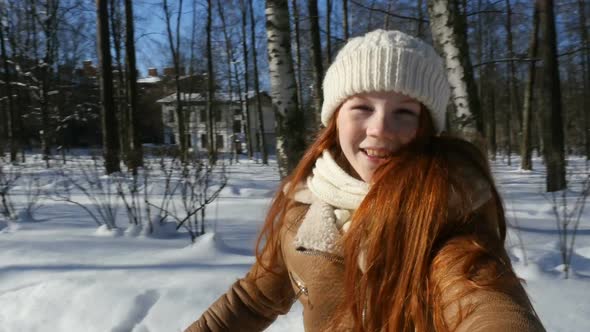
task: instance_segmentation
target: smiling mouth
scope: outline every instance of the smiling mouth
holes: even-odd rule
[[[391,156],[391,152],[387,150],[383,149],[369,149],[371,148],[363,149],[359,149],[366,155],[371,158],[383,159],[387,159]]]

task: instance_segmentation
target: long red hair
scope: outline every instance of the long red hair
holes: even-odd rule
[[[487,159],[475,146],[460,139],[435,136],[429,112],[423,107],[416,139],[399,151],[373,175],[370,191],[352,217],[351,227],[342,239],[345,252],[344,299],[332,323],[336,326],[347,317],[352,317],[355,331],[451,331],[472,308],[459,306],[458,315],[450,321],[445,315],[445,309],[476,290],[481,289],[507,293],[522,287],[512,268],[504,247],[506,225],[501,201],[493,181]],[[316,160],[326,148],[333,152],[335,160],[343,159],[338,143],[335,115],[309,148],[291,175],[282,182],[273,201],[257,244],[256,257],[266,270],[271,271],[280,249],[278,232],[283,225],[296,186],[286,183],[301,183],[310,175]],[[453,170],[468,167],[490,186],[491,197],[482,207],[474,211],[471,205],[470,186],[461,176],[452,176]],[[449,207],[449,187],[454,187],[458,204]],[[360,254],[366,263],[364,273],[358,266]],[[532,310],[527,297],[521,303]]]

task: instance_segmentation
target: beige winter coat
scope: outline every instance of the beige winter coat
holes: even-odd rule
[[[298,203],[288,212],[285,224],[281,232],[281,257],[274,269],[278,276],[265,272],[258,264],[254,264],[249,273],[250,278],[244,278],[235,282],[230,289],[205,311],[199,319],[189,326],[186,332],[223,331],[261,331],[268,327],[280,314],[286,314],[296,300],[303,304],[303,319],[306,332],[327,331],[345,331],[350,329],[351,322],[344,323],[346,326],[328,326],[337,306],[343,299],[343,283],[344,267],[342,257],[330,253],[301,246],[301,241],[294,241],[306,213],[318,213],[318,211],[310,211],[309,205]],[[478,291],[461,300],[467,302],[477,304],[476,309],[464,319],[455,331],[462,332],[508,332],[512,331],[535,332],[544,330],[537,317],[522,304],[527,295],[521,289],[516,289],[510,296],[486,291]],[[456,306],[450,306],[444,315],[451,322],[455,314]],[[315,238],[303,240],[313,246],[314,241],[322,241],[322,233]],[[314,237],[313,232],[308,232],[306,236]],[[488,204],[484,204],[480,209],[486,209]]]

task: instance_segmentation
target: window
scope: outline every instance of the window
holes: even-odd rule
[[[221,117],[222,113],[221,110],[217,109],[213,111],[215,112],[214,117],[216,122],[221,122],[222,116]]]
[[[171,123],[175,121],[174,118],[174,109],[169,108],[167,114],[167,122]]]
[[[202,148],[206,148],[208,147],[207,140],[207,135],[205,134],[201,134],[201,146]]]
[[[200,108],[199,111],[200,117],[199,115],[200,119],[200,122],[205,123],[207,118],[206,113],[206,109],[204,108]]]
[[[190,147],[188,148],[192,147],[192,145],[191,134],[188,134],[186,135],[187,139],[187,147]]]
[[[241,116],[242,112],[241,113],[241,109],[237,108],[236,110],[235,108],[233,112],[234,116]]]
[[[217,135],[216,138],[216,148],[219,149],[223,149],[224,147],[224,139],[223,135]]]
[[[239,120],[234,120],[233,123],[233,133],[240,133],[241,131],[241,121]]]

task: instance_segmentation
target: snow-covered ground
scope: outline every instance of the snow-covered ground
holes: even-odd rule
[[[216,202],[207,208],[208,233],[192,244],[186,233],[160,238],[127,235],[123,232],[114,233],[101,228],[79,207],[67,203],[44,200],[34,216],[38,220],[8,225],[0,220],[0,266],[0,332],[54,331],[59,332],[81,331],[114,332],[181,331],[196,318],[238,278],[244,275],[253,261],[253,246],[271,196],[278,183],[276,165],[264,166],[245,161],[229,167],[229,181]],[[574,247],[570,279],[564,279],[557,232],[550,196],[544,196],[544,171],[538,158],[532,172],[519,171],[517,166],[507,166],[500,160],[492,164],[511,224],[506,245],[519,275],[526,280],[526,287],[540,316],[548,331],[590,331],[590,206],[583,214]],[[271,326],[270,331],[303,331],[301,308],[297,303],[288,315],[281,317]],[[583,159],[570,158],[570,169],[578,174],[570,181],[575,182],[587,173]],[[39,169],[37,175],[49,177],[53,173]],[[126,218],[120,217],[117,225],[125,228]],[[526,256],[522,252],[519,236],[524,246]]]

